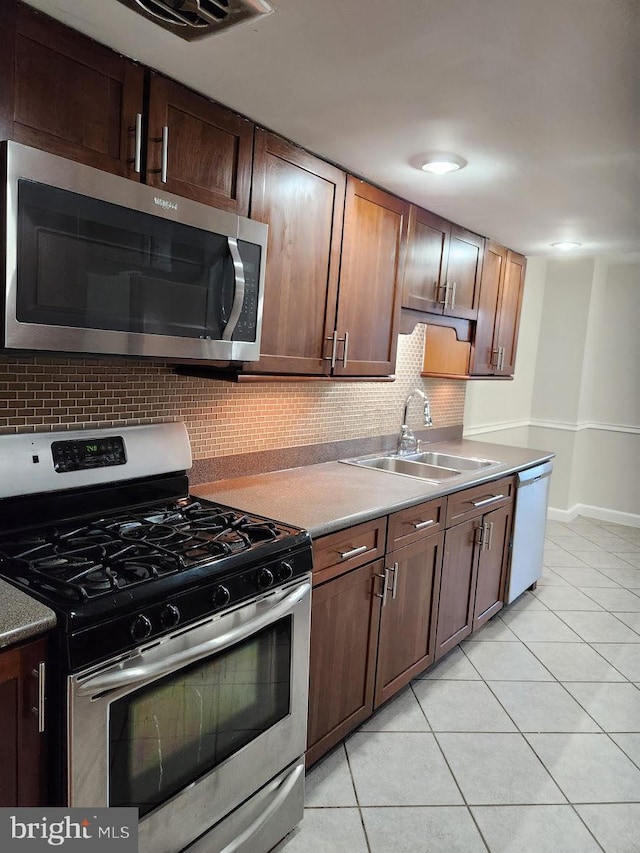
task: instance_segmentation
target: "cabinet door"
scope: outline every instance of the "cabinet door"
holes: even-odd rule
[[[253,123],[175,82],[154,74],[150,80],[147,153],[147,184],[225,210],[242,215],[248,215],[252,161]],[[166,149],[166,181],[162,180],[163,149]]]
[[[312,764],[346,735],[350,730],[371,715],[373,706],[376,651],[380,613],[381,580],[378,576],[383,574],[384,561],[378,560],[347,573],[314,588],[312,600],[307,764]]]
[[[397,345],[397,337],[408,220],[408,203],[350,176],[347,180],[343,242],[337,312],[338,358],[335,375],[384,376],[394,373]]]
[[[374,707],[383,703],[420,672],[433,662],[435,647],[435,620],[442,559],[443,534],[438,534],[398,549],[387,555],[385,563],[389,579],[388,587],[381,610],[375,697]]]
[[[7,73],[0,98],[5,104],[4,135],[8,138],[109,172],[139,180],[140,176],[134,170],[136,114],[142,115],[143,93],[143,71],[141,67],[86,37],[25,6],[10,3],[4,13],[3,55],[1,72]]]
[[[509,250],[506,257],[505,272],[498,313],[497,334],[497,346],[502,347],[502,354],[499,369],[496,370],[496,375],[504,375],[509,376],[514,374],[520,315],[522,303],[526,265],[525,257]]]
[[[501,290],[504,280],[507,250],[492,241],[487,241],[484,255],[477,320],[470,373],[477,375],[491,375],[495,373],[498,360],[497,324]]]
[[[451,224],[432,213],[411,204],[409,222],[407,257],[403,288],[402,307],[433,313],[442,313],[444,301],[444,274],[448,256]]]
[[[501,609],[503,605],[506,574],[510,553],[510,545],[512,514],[512,503],[486,514],[482,519],[483,529],[483,544],[479,547],[479,552],[473,625],[474,631]]]
[[[46,754],[44,733],[39,732],[37,714],[32,713],[32,708],[38,708],[38,665],[46,659],[46,640],[41,640],[0,653],[0,725],[2,733],[0,740],[0,806],[37,806],[46,803]]]
[[[435,655],[436,659],[442,656],[472,632],[477,564],[477,552],[476,543],[481,531],[481,519],[472,519],[445,531],[444,552],[438,608]]]
[[[310,374],[330,374],[330,359],[324,356],[331,350],[326,341],[334,330],[345,190],[345,173],[278,137],[258,129],[255,140],[251,211],[251,217],[269,225],[264,305],[260,362],[249,365],[251,372]]]
[[[472,320],[477,319],[484,246],[484,238],[456,225],[452,225],[447,270],[448,298],[444,310],[445,315]]]

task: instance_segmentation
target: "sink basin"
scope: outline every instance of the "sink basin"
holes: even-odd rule
[[[498,464],[496,461],[469,457],[464,457],[428,451],[404,456],[402,458],[411,461],[446,468],[454,469],[458,472],[480,470],[487,467]]]
[[[433,465],[398,457],[381,457],[367,460],[356,460],[354,463],[362,466],[374,468],[394,473],[438,481],[458,475],[460,471]]]
[[[411,477],[423,479],[433,482],[441,482],[466,472],[480,470],[500,463],[490,460],[458,456],[430,451],[400,456],[393,454],[378,457],[340,460],[344,463],[367,467]]]

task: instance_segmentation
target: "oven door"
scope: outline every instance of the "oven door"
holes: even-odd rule
[[[305,752],[311,586],[306,578],[229,612],[175,632],[123,659],[68,678],[68,794],[70,806],[137,806],[140,811],[140,849],[163,853],[175,853],[203,834]]]

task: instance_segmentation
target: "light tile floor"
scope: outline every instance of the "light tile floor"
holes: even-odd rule
[[[640,853],[640,530],[581,517],[570,524],[548,522],[544,572],[536,591],[526,593],[381,709],[308,773],[305,818],[300,827],[275,849],[280,853],[543,853]]]

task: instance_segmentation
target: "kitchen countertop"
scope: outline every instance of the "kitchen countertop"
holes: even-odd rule
[[[56,626],[56,614],[47,607],[6,582],[0,580],[0,600],[2,604],[0,611],[0,649],[42,634]]]
[[[314,538],[450,493],[528,468],[553,457],[553,452],[464,440],[429,444],[422,449],[500,461],[496,465],[484,470],[464,473],[437,484],[370,468],[331,462],[202,484],[191,488],[192,494],[256,514],[265,516],[308,530]],[[47,632],[56,625],[56,614],[47,607],[0,579],[0,649]]]
[[[427,444],[423,450],[496,460],[500,463],[483,470],[463,473],[438,484],[371,468],[331,462],[202,484],[192,487],[191,494],[306,529],[314,538],[450,493],[520,471],[552,458],[554,452],[465,440]]]

